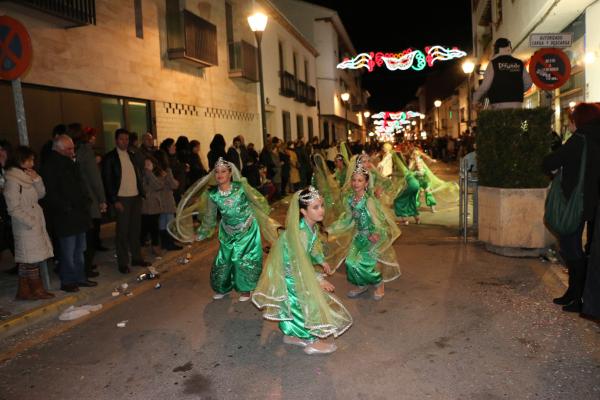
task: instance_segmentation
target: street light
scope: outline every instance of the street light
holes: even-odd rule
[[[596,58],[596,53],[592,51],[589,51],[585,53],[584,58],[584,63],[587,64],[592,64],[595,62]]]
[[[347,114],[348,112],[348,104],[345,104],[345,117],[346,129],[346,133],[349,134],[349,126]],[[341,94],[341,100],[345,103],[347,103],[348,102],[350,98],[350,94],[347,92],[345,92]]]
[[[436,131],[438,137],[439,135],[439,109],[442,103],[440,100],[436,100],[434,101],[434,105],[436,108],[437,113],[436,124]]]
[[[247,18],[249,24],[252,31],[254,32],[257,44],[259,77],[260,99],[263,145],[264,147],[267,143],[267,129],[266,125],[265,102],[262,62],[261,42],[262,36],[267,24],[268,18],[265,14],[258,12]]]
[[[470,60],[465,60],[462,65],[463,72],[468,75],[467,80],[467,128],[470,132],[471,118],[471,81],[473,70],[474,72],[475,64]]]

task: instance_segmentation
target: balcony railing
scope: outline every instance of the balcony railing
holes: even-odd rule
[[[228,44],[229,64],[229,76],[232,78],[239,78],[254,82],[258,82],[257,48],[244,41],[232,42]]]
[[[217,44],[217,33],[216,26],[192,13],[186,10],[179,11],[179,2],[167,1],[167,35],[168,49],[167,51],[169,59],[183,61],[198,67],[206,67],[218,65]]]
[[[96,19],[95,0],[7,0],[6,3],[12,3],[21,7],[35,10],[40,13],[54,17],[61,21],[60,24],[66,27],[73,27],[96,24]]]
[[[316,95],[316,91],[315,87],[309,86],[308,87],[308,96],[306,102],[307,105],[313,107],[317,105]]]
[[[296,79],[294,75],[285,71],[280,71],[280,93],[282,96],[294,98],[296,96],[297,88]]]
[[[296,93],[295,98],[296,101],[305,103],[307,101],[308,97],[308,86],[305,82],[298,80],[297,81],[297,89]]]

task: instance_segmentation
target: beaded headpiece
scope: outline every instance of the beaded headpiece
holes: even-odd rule
[[[299,196],[299,200],[303,203],[305,204],[309,204],[315,200],[320,198],[322,197],[320,193],[316,188],[311,185],[307,188],[308,192],[304,194]]]
[[[231,165],[221,157],[219,157],[214,166],[214,170],[215,169],[219,167],[223,167],[228,169],[231,170]]]
[[[365,168],[360,160],[358,160],[358,161],[352,174],[352,175],[359,174],[366,176],[369,176],[369,171]]]

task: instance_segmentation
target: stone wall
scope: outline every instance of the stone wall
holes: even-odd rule
[[[170,60],[166,57],[167,47],[165,8],[165,0],[144,0],[143,5],[143,39],[136,38],[133,1],[111,0],[96,0],[97,25],[63,29],[45,17],[35,17],[28,11],[16,11],[11,7],[0,5],[0,14],[6,14],[21,21],[27,28],[32,39],[34,58],[30,69],[22,82],[72,90],[155,101],[156,107],[156,124],[159,139],[183,132],[208,144],[214,133],[221,132],[228,138],[244,132],[250,141],[260,142],[260,124],[257,117],[258,111],[257,85],[229,79],[227,45],[225,23],[225,1],[211,0],[200,3],[190,2],[189,11],[206,16],[206,7],[210,8],[210,22],[217,26],[218,44],[218,66],[201,69]],[[196,116],[162,111],[165,103],[185,105],[198,111]],[[205,110],[220,110],[214,113]],[[249,30],[247,26],[238,28]]]

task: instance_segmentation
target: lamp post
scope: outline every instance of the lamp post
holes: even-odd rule
[[[368,111],[364,111],[363,114],[365,121],[364,125],[365,127],[365,132],[368,132],[369,130],[369,119],[371,115],[372,114]],[[360,139],[364,142],[366,142],[366,136],[364,136]]]
[[[463,72],[468,75],[467,78],[467,128],[470,132],[471,118],[471,81],[473,70],[474,72],[475,64],[470,60],[465,60],[462,65]]]
[[[248,22],[252,31],[254,32],[257,44],[259,78],[260,98],[261,120],[262,127],[263,147],[267,144],[267,129],[266,124],[265,101],[263,77],[262,60],[261,43],[262,35],[267,25],[268,17],[264,14],[258,12],[248,17]]]
[[[438,137],[439,135],[439,129],[439,109],[442,103],[440,100],[436,100],[434,101],[434,105],[436,108],[437,113],[436,124],[436,133]]]
[[[345,119],[346,131],[346,135],[348,135],[349,129],[348,116],[347,118],[348,112],[348,106],[347,102],[348,102],[350,98],[350,94],[347,92],[345,92],[340,95],[341,99],[345,104]]]

